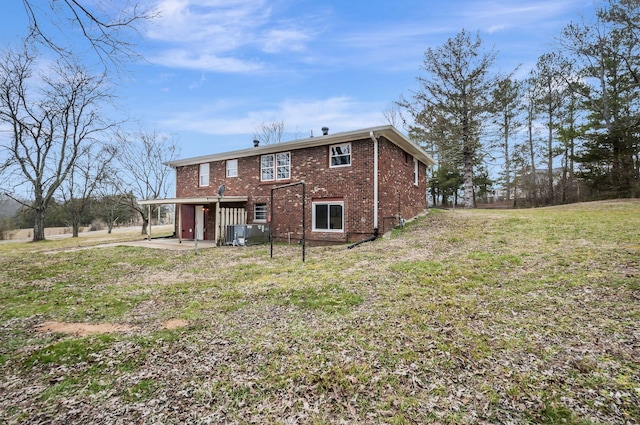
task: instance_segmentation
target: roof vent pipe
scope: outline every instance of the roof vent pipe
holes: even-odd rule
[[[259,140],[255,139],[254,138],[253,143],[254,147],[258,147],[260,142]]]
[[[329,134],[329,128],[327,127],[322,127],[322,129],[321,129],[324,136],[325,136]]]

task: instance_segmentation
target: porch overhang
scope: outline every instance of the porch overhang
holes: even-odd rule
[[[225,196],[221,197],[213,196],[206,196],[204,197],[195,197],[175,198],[153,199],[144,200],[138,201],[139,204],[144,205],[174,204],[189,205],[202,205],[218,203],[223,203],[248,202],[248,196]]]
[[[148,216],[151,216],[152,205],[160,205],[173,204],[177,206],[186,205],[204,205],[215,204],[216,214],[218,214],[224,203],[239,203],[248,201],[248,196],[224,196],[220,197],[216,196],[206,196],[202,197],[167,198],[159,199],[151,199],[138,201],[139,204],[148,206]],[[180,228],[182,220],[181,208],[177,208],[178,216],[178,225]],[[151,240],[151,220],[149,220],[147,235],[147,239]],[[215,240],[218,240],[222,231],[216,227],[216,233]],[[177,235],[181,244],[182,241],[182,236],[179,231]],[[197,253],[197,237],[195,240],[196,251]],[[174,216],[174,225],[176,224]]]

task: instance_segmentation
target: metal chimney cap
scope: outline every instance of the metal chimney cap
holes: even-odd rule
[[[329,131],[329,128],[327,127],[322,127],[322,130],[321,128],[323,135],[328,135]]]
[[[254,138],[253,143],[254,147],[258,147],[260,142],[259,140],[255,139]]]

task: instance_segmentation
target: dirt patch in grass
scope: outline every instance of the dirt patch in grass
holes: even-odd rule
[[[162,329],[172,330],[185,327],[189,324],[187,320],[179,319],[173,319],[171,320],[165,321],[162,325]]]
[[[70,323],[49,321],[37,326],[36,330],[40,332],[49,332],[60,333],[69,335],[84,336],[95,334],[118,333],[138,330],[138,327],[121,324],[107,323],[94,324],[88,323]],[[187,320],[179,319],[173,319],[162,322],[162,329],[171,330],[185,327],[189,324]]]
[[[93,334],[98,334],[124,332],[135,330],[138,328],[126,325],[107,323],[98,324],[82,323],[69,323],[50,321],[42,324],[35,328],[40,332],[51,332],[67,334],[81,336],[85,336]]]

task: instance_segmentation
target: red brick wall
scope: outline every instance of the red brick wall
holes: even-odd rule
[[[369,138],[352,142],[352,165],[348,167],[329,168],[329,146],[313,147],[291,151],[291,179],[286,181],[260,182],[260,155],[238,159],[238,177],[226,178],[226,161],[210,163],[210,185],[205,188],[198,188],[199,165],[194,165],[177,168],[176,197],[216,196],[220,184],[225,184],[225,196],[248,196],[247,208],[249,224],[253,221],[253,207],[255,203],[270,203],[271,188],[290,183],[306,181],[306,239],[310,242],[335,242],[358,241],[373,234],[373,143]],[[413,186],[413,159],[404,162],[404,151],[382,138],[379,144],[380,195],[379,227],[383,232],[383,217],[400,215],[404,218],[410,218],[426,208],[425,192],[426,188],[424,164],[420,168],[420,187]],[[302,237],[302,208],[301,185],[274,191],[273,221],[272,226],[274,236],[286,240],[289,236],[296,241]],[[312,201],[337,198],[344,202],[344,233],[312,232]]]
[[[398,218],[408,219],[416,216],[427,208],[426,193],[426,166],[420,162],[418,169],[418,187],[414,183],[414,159],[393,143],[384,140],[379,143],[379,202],[380,208],[379,213],[380,217],[379,222],[381,232],[389,230],[396,225]]]

